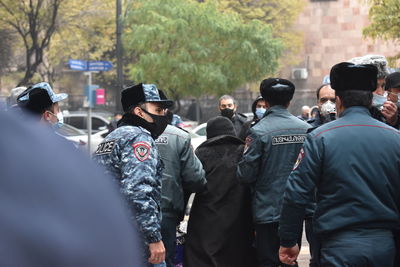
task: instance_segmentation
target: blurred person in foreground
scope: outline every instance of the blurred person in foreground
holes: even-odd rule
[[[0,111],[0,125],[8,125],[0,130],[0,167],[1,171],[0,188],[0,266],[30,266],[34,267],[51,266],[101,267],[116,266],[143,266],[144,259],[140,250],[140,238],[136,225],[131,223],[129,211],[116,186],[91,161],[71,147],[65,140],[56,137],[53,132],[44,127],[37,127],[36,118],[21,120],[12,113],[4,113]],[[53,151],[57,146],[57,154]]]
[[[246,140],[246,146],[242,157],[237,166],[237,175],[240,182],[247,184],[252,188],[252,206],[253,216],[256,232],[257,258],[258,266],[282,266],[278,256],[279,246],[279,240],[278,230],[280,218],[280,212],[286,181],[292,169],[302,145],[306,137],[306,131],[311,126],[289,113],[288,108],[295,92],[295,85],[286,79],[276,78],[270,78],[262,81],[260,85],[260,93],[269,107],[264,116],[255,126],[250,129],[250,133]]]
[[[195,195],[189,219],[184,254],[184,267],[232,267],[255,266],[255,252],[252,246],[254,235],[251,216],[250,189],[238,183],[236,176],[236,166],[243,152],[244,145],[243,141],[235,137],[235,131],[232,122],[225,117],[219,116],[208,120],[207,125],[207,140],[196,149],[196,154],[202,163],[206,173],[207,185],[207,190]]]
[[[393,231],[399,228],[400,190],[400,144],[399,131],[371,117],[369,110],[372,100],[372,92],[376,90],[377,76],[377,68],[372,65],[356,65],[345,62],[333,66],[330,73],[331,86],[336,92],[336,108],[339,118],[314,130],[309,134],[287,183],[281,214],[280,232],[281,244],[279,255],[281,261],[287,264],[295,264],[299,252],[298,243],[298,230],[302,228],[302,223],[307,205],[315,200],[313,196],[316,189],[316,208],[313,220],[314,232],[319,244],[318,255],[314,255],[321,266],[393,266],[395,250]]]
[[[165,264],[165,250],[161,234],[161,186],[163,166],[157,147],[154,141],[161,135],[167,126],[168,122],[166,115],[166,109],[172,106],[173,101],[165,99],[161,99],[160,92],[154,84],[139,84],[125,88],[121,94],[122,107],[125,113],[119,122],[118,128],[108,135],[98,147],[94,154],[95,161],[106,168],[107,172],[111,174],[119,183],[122,191],[135,214],[137,223],[144,238],[144,247],[150,264]]]
[[[184,195],[187,194],[200,192],[204,190],[206,186],[205,172],[201,163],[194,153],[191,143],[191,138],[189,133],[179,128],[169,124],[161,135],[155,140],[164,166],[162,177],[161,206],[162,216],[161,227],[162,239],[166,249],[166,263],[168,267],[174,267],[175,246],[176,236],[176,227],[179,223],[184,212],[185,204]],[[172,123],[173,114],[168,109],[167,114],[169,123]]]
[[[249,130],[252,127],[261,119],[262,119],[266,111],[267,107],[265,101],[262,97],[263,96],[258,96],[252,105],[253,119],[244,123],[239,133],[238,137],[242,140],[244,141],[247,136],[248,136]]]
[[[45,125],[51,126],[55,130],[63,126],[63,115],[59,106],[59,102],[66,99],[69,95],[64,93],[56,94],[51,87],[49,83],[45,82],[42,82],[29,87],[24,91],[17,97],[17,105],[30,116],[36,117],[39,121]]]

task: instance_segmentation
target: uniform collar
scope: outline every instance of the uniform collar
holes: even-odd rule
[[[286,107],[285,107],[281,105],[276,105],[274,106],[273,106],[267,109],[267,110],[264,116],[265,117],[272,113],[289,113]]]
[[[346,116],[347,115],[351,113],[358,113],[365,114],[370,116],[371,115],[367,107],[359,106],[353,106],[348,108],[347,108],[341,113],[340,117]]]

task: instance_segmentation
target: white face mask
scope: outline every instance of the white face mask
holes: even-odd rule
[[[336,114],[336,107],[335,103],[334,103],[329,100],[328,101],[324,103],[321,107],[321,114],[322,116],[326,116],[330,114]]]

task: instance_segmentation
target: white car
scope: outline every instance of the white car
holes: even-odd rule
[[[87,117],[88,115],[86,111],[63,111],[64,122],[77,128],[85,132],[87,132]],[[92,117],[91,122],[92,120],[92,133],[96,133],[100,131],[107,130],[110,122],[109,118],[110,118],[111,114],[98,112],[92,112],[91,117]]]
[[[82,150],[87,152],[88,150],[88,136],[85,132],[65,123],[64,123],[62,127],[56,130],[57,133],[73,143],[75,146]],[[108,133],[108,129],[104,130],[102,130],[95,133],[91,135],[90,155],[91,154],[97,149],[97,147]]]
[[[199,125],[194,128],[191,132],[192,133],[193,133],[199,136],[203,136],[206,137],[206,129],[207,123],[203,123]]]
[[[193,148],[193,150],[196,150],[198,146],[206,140],[206,136],[201,136],[196,134],[192,132],[190,132],[191,140],[191,144]]]

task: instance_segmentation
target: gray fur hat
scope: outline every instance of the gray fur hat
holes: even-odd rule
[[[375,66],[378,70],[378,74],[377,78],[380,79],[384,78],[390,73],[388,67],[388,63],[385,57],[381,55],[364,55],[366,56],[351,58],[348,62],[359,65],[366,64],[370,64]]]

